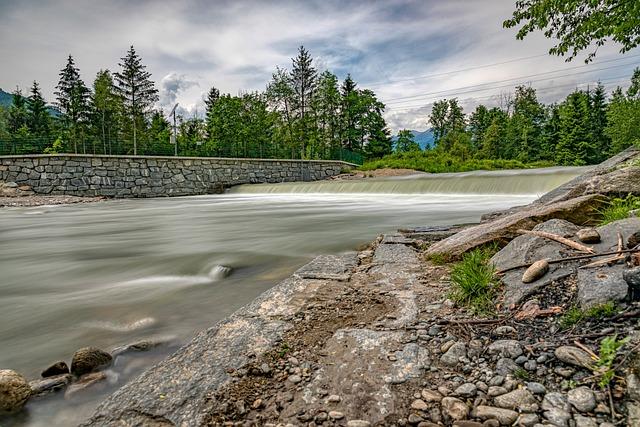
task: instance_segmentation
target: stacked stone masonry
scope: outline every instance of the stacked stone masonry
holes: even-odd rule
[[[66,155],[0,156],[0,181],[30,186],[36,194],[115,197],[120,198],[173,196],[207,194],[219,192],[224,188],[235,185],[251,183],[270,183],[320,180],[337,175],[344,169],[355,165],[339,161],[297,161],[293,160],[163,157]]]

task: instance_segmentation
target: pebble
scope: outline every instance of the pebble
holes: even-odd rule
[[[591,357],[587,352],[577,347],[571,346],[561,346],[556,349],[554,353],[557,359],[567,364],[575,366],[587,368],[593,364]]]
[[[494,397],[502,395],[508,393],[508,391],[506,388],[499,386],[490,386],[487,393],[489,397]]]
[[[515,361],[518,365],[524,365],[528,360],[528,358],[527,357],[523,355],[516,358]]]
[[[576,235],[579,240],[584,243],[598,243],[601,241],[601,237],[598,231],[594,228],[584,228],[577,231]]]
[[[516,340],[497,340],[490,344],[488,348],[489,354],[498,354],[504,357],[515,358],[523,354],[522,345]]]
[[[408,420],[409,424],[416,425],[425,420],[420,416],[416,414],[410,414],[408,418]]]
[[[453,367],[457,365],[462,357],[466,357],[466,344],[463,342],[456,342],[441,356],[440,360],[444,365]]]
[[[543,414],[546,419],[553,424],[560,427],[567,427],[571,417],[570,410],[571,406],[566,398],[563,394],[556,392],[546,393],[542,403]]]
[[[539,419],[538,415],[534,414],[521,414],[516,421],[516,425],[518,426],[527,427],[532,427],[539,423]]]
[[[640,380],[637,375],[632,373],[632,374],[627,375],[626,379],[627,389],[627,393],[629,397],[633,400],[640,401]]]
[[[505,376],[512,373],[521,367],[515,363],[512,359],[508,358],[502,358],[497,361],[496,367],[496,372],[501,375]]]
[[[411,408],[416,410],[425,411],[428,409],[428,406],[425,401],[424,401],[420,399],[417,399],[413,401],[411,405]]]
[[[505,379],[504,376],[500,375],[496,375],[489,380],[489,385],[492,386],[499,386],[503,384]]]
[[[441,393],[440,392],[426,389],[421,390],[421,396],[424,401],[429,402],[439,402],[441,401],[443,397]]]
[[[571,390],[567,393],[567,397],[570,404],[580,412],[589,412],[593,410],[596,406],[596,400],[593,391],[585,386],[581,386]]]
[[[574,416],[574,419],[576,427],[598,427],[598,424],[595,419],[588,417],[583,416],[578,414]]]
[[[477,393],[477,388],[474,384],[470,383],[465,383],[455,389],[454,393],[459,396],[470,398],[470,397],[474,397]]]
[[[511,335],[515,335],[516,333],[516,329],[510,326],[500,326],[496,328],[495,333],[498,335],[504,336]]]
[[[446,396],[450,394],[451,394],[451,390],[448,387],[444,386],[439,386],[437,390],[442,396]]]
[[[526,385],[527,389],[529,389],[532,393],[540,395],[544,395],[546,393],[546,389],[544,385],[540,383],[534,382],[527,382]]]
[[[476,407],[472,413],[472,416],[483,420],[492,419],[496,419],[502,425],[512,425],[516,420],[518,416],[518,413],[512,410],[483,405],[481,405]]]
[[[465,402],[453,397],[444,397],[441,402],[443,413],[449,417],[454,420],[459,420],[466,419],[469,413],[469,409]]]
[[[303,380],[302,379],[299,375],[295,374],[294,375],[290,375],[287,380],[295,384],[299,383]]]
[[[357,420],[349,420],[347,423],[347,427],[370,427],[371,425],[372,424],[368,421],[356,419]]]
[[[336,411],[330,411],[328,414],[331,419],[339,420],[343,418],[344,418],[344,414],[342,412]]]
[[[341,401],[341,397],[338,395],[331,395],[326,399],[327,403],[337,403]]]
[[[536,399],[529,391],[523,388],[520,388],[503,395],[498,396],[493,400],[496,406],[507,409],[518,410],[521,412],[533,412],[537,411],[539,407]]]

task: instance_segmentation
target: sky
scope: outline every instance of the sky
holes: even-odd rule
[[[53,102],[59,72],[69,54],[73,56],[84,80],[90,87],[99,69],[119,70],[118,64],[130,45],[134,45],[160,91],[159,107],[168,112],[177,101],[184,115],[202,115],[204,110],[203,96],[213,84],[224,93],[238,94],[244,91],[263,90],[277,66],[289,68],[299,46],[304,45],[310,52],[319,71],[329,69],[342,80],[349,72],[360,87],[372,89],[386,105],[385,117],[393,132],[403,128],[422,130],[428,128],[427,119],[433,102],[439,99],[457,97],[468,113],[479,103],[492,106],[504,104],[517,84],[534,86],[543,102],[556,102],[577,87],[586,88],[601,80],[609,90],[618,85],[627,85],[634,67],[640,65],[640,48],[621,55],[618,46],[610,44],[600,48],[595,62],[584,65],[585,54],[571,62],[546,54],[554,42],[534,33],[521,41],[515,39],[516,29],[502,29],[502,22],[511,15],[516,0],[392,0],[384,1],[320,0],[305,1],[211,0],[111,0],[0,0],[0,88],[10,92],[17,86],[27,90],[35,79],[39,82],[48,101]]]

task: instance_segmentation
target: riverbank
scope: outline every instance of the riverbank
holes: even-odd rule
[[[32,207],[41,206],[97,202],[106,199],[103,197],[84,197],[64,195],[39,195],[34,193],[29,185],[19,185],[13,182],[0,182],[0,208],[5,207]]]
[[[472,248],[487,242],[477,238],[493,231],[494,240],[509,244],[494,256],[495,264],[508,269],[512,263],[574,254],[565,246],[535,235],[515,238],[514,226],[562,235],[576,241],[579,228],[602,203],[601,197],[638,188],[638,181],[625,180],[639,171],[625,166],[636,152],[616,159],[558,189],[528,207],[497,215],[481,225],[450,230],[446,227],[409,230],[402,234],[384,235],[362,252],[320,257],[234,315],[196,337],[191,343],[105,400],[87,425],[145,424],[152,421],[158,425],[456,425],[460,426],[525,425],[591,426],[634,425],[638,422],[640,391],[634,352],[640,344],[636,323],[640,308],[631,291],[634,279],[627,277],[635,258],[611,262],[590,270],[576,269],[590,261],[556,267],[531,285],[521,283],[522,269],[504,280],[492,314],[480,314],[451,300],[453,262],[440,265],[445,248]],[[599,254],[618,247],[618,230],[628,245],[640,229],[640,220],[634,218],[596,229],[602,240],[594,248]],[[596,315],[587,310],[611,302],[612,308]],[[580,209],[580,216],[566,213]],[[560,217],[574,219],[578,226]]]

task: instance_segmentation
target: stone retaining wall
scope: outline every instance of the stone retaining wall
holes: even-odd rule
[[[63,154],[63,155],[0,156],[0,181],[14,182],[20,186],[27,185],[37,194],[124,197],[151,197],[208,194],[222,191],[225,187],[250,183],[268,183],[321,180],[338,174],[344,169],[355,165],[339,161],[306,161],[259,159],[160,157],[134,156],[100,156]]]

